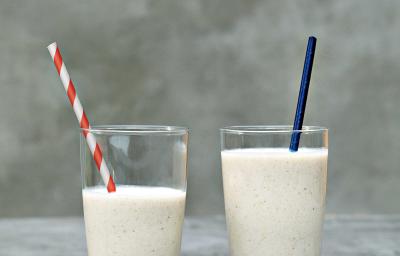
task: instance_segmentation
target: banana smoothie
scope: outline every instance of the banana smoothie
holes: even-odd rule
[[[275,256],[320,256],[321,227],[323,220],[326,190],[328,149],[314,149],[300,148],[298,152],[289,152],[288,148],[249,148],[226,150],[221,151],[225,206],[229,236],[231,256],[264,256],[268,255]]]
[[[186,192],[176,189],[162,187],[136,186],[131,185],[125,186],[119,185],[115,193],[109,193],[102,187],[87,188],[83,190],[83,203],[85,219],[86,235],[89,256],[176,256],[180,255],[182,224],[183,224]]]

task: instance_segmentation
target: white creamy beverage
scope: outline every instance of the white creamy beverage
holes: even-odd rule
[[[119,185],[115,193],[108,193],[104,187],[99,187],[84,189],[82,193],[85,221],[88,256],[180,256],[182,224],[183,225],[186,192],[172,188],[156,187],[134,186],[123,186]]]
[[[320,248],[321,230],[324,212],[327,174],[327,163],[328,153],[327,149],[314,149],[300,148],[298,152],[291,152],[286,148],[256,148],[252,149],[245,149],[225,150],[221,152],[225,204],[231,256],[315,256],[320,255]]]

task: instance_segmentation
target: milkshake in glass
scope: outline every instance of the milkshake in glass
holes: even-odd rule
[[[111,255],[180,255],[181,229],[183,223],[185,202],[185,192],[177,189],[157,187],[123,186],[119,186],[115,193],[108,193],[102,187],[98,188],[83,189],[83,200],[85,219],[87,243],[90,255],[102,256]]]
[[[108,193],[99,176],[83,139],[81,145],[83,184],[82,192],[88,254],[90,256],[180,256],[182,227],[184,216],[186,188],[187,129],[178,127],[152,126],[109,126],[107,127],[94,127],[90,129],[102,147],[103,154],[116,183],[116,192]]]
[[[222,149],[221,156],[226,216],[229,235],[230,255],[235,256],[264,256],[268,255],[279,256],[313,256],[320,255],[321,233],[324,211],[326,189],[328,152],[327,147],[327,130],[319,127],[304,127],[301,134],[300,147],[297,152],[290,152],[288,148],[292,131],[290,126],[263,126],[261,127],[229,127],[221,130],[222,140]]]

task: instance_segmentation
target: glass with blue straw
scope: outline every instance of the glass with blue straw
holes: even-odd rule
[[[294,125],[278,126],[274,125],[260,126],[232,126],[221,129],[221,157],[226,220],[229,238],[229,256],[288,256],[320,256],[321,233],[324,214],[327,176],[328,142],[328,132],[326,128],[313,126],[303,126],[304,115],[316,44],[316,37],[310,37],[308,43],[295,118]]]

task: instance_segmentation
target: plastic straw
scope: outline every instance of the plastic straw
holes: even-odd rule
[[[316,44],[317,39],[311,35],[308,40],[307,50],[306,52],[301,82],[296,111],[295,117],[289,150],[293,152],[299,151],[298,150],[300,139],[301,132],[300,131],[302,128],[305,111],[307,98],[309,87],[312,70],[315,52]]]

